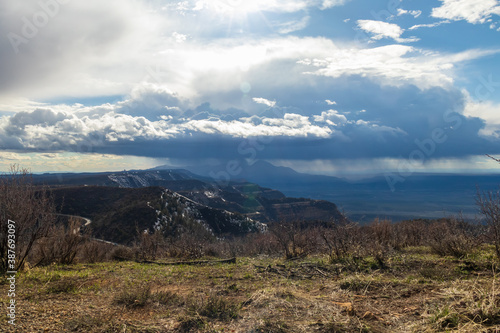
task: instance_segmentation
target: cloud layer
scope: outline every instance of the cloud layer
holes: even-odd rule
[[[445,0],[431,12],[438,22],[423,21],[426,10],[397,8],[388,12],[386,22],[369,11],[365,15],[348,0],[260,0],[252,1],[234,0],[165,2],[121,0],[76,2],[27,0],[22,2],[6,1],[0,2],[0,48],[0,150],[64,155],[69,152],[169,158],[230,158],[258,150],[260,158],[302,160],[337,160],[354,158],[405,159],[415,150],[420,150],[427,159],[456,158],[499,151],[498,101],[475,101],[460,85],[469,80],[464,71],[471,63],[496,56],[500,51],[490,46],[442,48],[426,47],[423,39],[404,34],[424,27],[435,28],[442,24],[462,20],[472,23],[490,23],[499,13],[499,1]],[[434,144],[431,154],[429,144],[436,132],[446,139]],[[319,18],[329,23],[331,18],[340,22],[329,31]],[[368,37],[368,43],[362,43],[353,36],[358,33]],[[351,3],[355,11],[342,11]],[[46,3],[59,5],[47,9]]]
[[[235,155],[242,143],[254,142],[261,150],[262,158],[301,159],[305,156],[316,159],[373,158],[395,158],[407,155],[422,145],[423,149],[438,129],[446,139],[433,149],[431,158],[467,156],[481,151],[493,153],[497,152],[498,127],[485,127],[485,119],[490,119],[497,107],[489,106],[479,111],[468,103],[467,96],[458,91],[435,88],[431,91],[419,90],[414,87],[380,87],[368,79],[353,78],[336,81],[347,83],[338,101],[347,111],[332,108],[325,100],[318,107],[318,113],[281,106],[263,98],[255,98],[253,104],[264,107],[259,114],[251,115],[239,109],[218,110],[205,103],[194,109],[184,109],[178,106],[163,105],[164,101],[176,102],[169,93],[148,85],[134,95],[134,99],[93,107],[58,105],[22,112],[0,119],[0,147],[4,150],[56,153],[65,151],[72,152],[94,152],[108,154],[144,156],[162,158],[229,158]],[[349,94],[347,88],[355,82],[362,84],[364,93]],[[359,100],[368,101],[370,109],[352,109],[353,105],[360,108]],[[396,96],[397,100],[379,100],[379,96]],[[147,115],[150,110],[150,119],[139,115],[138,109]],[[318,91],[318,97],[323,96],[328,92]],[[468,113],[461,115],[465,107]]]

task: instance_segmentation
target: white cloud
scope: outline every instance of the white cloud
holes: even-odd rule
[[[271,156],[279,150],[281,142],[299,143],[289,154],[298,157],[306,155],[312,158],[328,158],[328,151],[338,151],[339,157],[358,156],[360,152],[378,157],[407,153],[407,142],[426,135],[428,127],[419,128],[413,124],[435,117],[439,124],[440,111],[450,106],[450,100],[457,101],[457,107],[462,107],[461,94],[455,90],[433,89],[417,92],[414,87],[405,86],[401,88],[380,87],[383,97],[390,91],[401,101],[392,106],[393,101],[385,102],[378,106],[370,103],[373,109],[366,113],[354,112],[341,112],[334,110],[308,112],[297,108],[276,107],[280,112],[267,112],[258,116],[232,110],[220,112],[207,103],[194,110],[164,105],[162,114],[145,110],[145,115],[156,114],[148,119],[126,109],[124,105],[133,106],[140,110],[145,103],[154,106],[150,89],[138,90],[127,101],[90,107],[79,105],[54,105],[18,113],[0,118],[0,146],[15,152],[34,150],[47,153],[62,152],[94,152],[123,155],[185,157],[186,144],[197,150],[196,155],[212,157],[226,154],[228,150],[215,148],[232,146],[242,139],[260,137],[277,138],[276,144],[270,144],[265,154]],[[452,149],[461,149],[464,141],[482,144],[477,135],[483,123],[477,118],[462,117],[464,136],[457,142],[452,142]],[[364,104],[380,97],[358,92]],[[158,91],[158,105],[169,94]],[[206,111],[207,117],[192,117],[195,112]],[[401,108],[398,105],[408,105],[418,103],[409,109]],[[320,140],[325,145],[320,148],[313,143]],[[258,101],[269,103],[267,99],[257,98]],[[326,90],[322,95],[327,97],[330,91]],[[499,111],[492,108],[491,115]],[[355,81],[369,81],[356,78]]]
[[[453,65],[460,60],[448,54],[424,54],[413,48],[395,45],[372,49],[336,43],[326,38],[284,36],[276,38],[246,38],[218,39],[208,42],[190,38],[183,42],[160,43],[153,48],[145,48],[148,54],[129,52],[118,45],[102,57],[90,57],[84,62],[62,62],[60,72],[64,79],[56,80],[40,75],[17,79],[16,90],[22,86],[30,87],[23,92],[47,98],[54,96],[82,96],[127,95],[142,81],[152,82],[160,88],[165,87],[178,99],[192,102],[191,107],[221,96],[218,100],[224,100],[224,108],[238,107],[223,94],[240,89],[242,82],[251,82],[251,76],[267,76],[266,80],[259,82],[260,88],[276,88],[275,82],[293,82],[300,85],[304,73],[338,77],[344,75],[360,75],[377,80],[384,80],[384,84],[393,85],[416,84],[420,87],[439,86],[453,81]],[[33,74],[39,72],[30,63],[39,61],[29,57],[23,61],[13,60],[0,61],[0,67],[10,73],[10,67],[27,66]],[[154,107],[144,107],[145,113],[161,109],[162,104],[172,108],[180,105],[165,101]],[[83,49],[92,54],[99,50]],[[136,107],[137,113],[130,115],[138,115],[142,110]],[[305,70],[303,64],[314,68]],[[400,35],[397,28],[393,36]],[[233,100],[241,102],[240,96]],[[171,39],[172,31],[167,37]],[[9,78],[7,74],[1,77]]]
[[[465,107],[464,111],[464,115],[470,117],[477,117],[485,121],[485,127],[480,130],[479,134],[487,137],[499,139],[500,137],[500,104],[489,101],[485,102],[475,102],[469,99]]]
[[[12,1],[2,1],[10,13],[0,19],[0,35],[5,36],[10,33],[24,38],[20,44],[6,38],[0,38],[0,90],[2,97],[9,95],[27,97],[33,99],[49,99],[55,96],[96,96],[120,94],[132,88],[132,82],[139,82],[146,74],[144,60],[152,57],[152,48],[158,41],[159,33],[169,25],[160,21],[158,15],[147,10],[146,6],[140,2],[111,0],[104,3],[97,0],[90,0],[82,2],[72,1],[61,4],[58,12],[47,24],[36,29],[36,33],[26,34],[28,23],[38,13],[45,14],[39,4],[46,1],[26,0],[21,6]]]
[[[291,21],[278,24],[275,26],[280,34],[287,34],[293,32],[302,30],[306,28],[309,24],[310,20],[310,16],[306,16],[299,20]]]
[[[485,56],[491,54],[498,53],[498,51],[489,51],[471,50],[456,54],[448,54],[430,53],[405,45],[389,45],[370,49],[344,49],[333,52],[329,57],[309,59],[303,59],[298,63],[317,69],[305,72],[309,74],[333,77],[340,77],[346,75],[359,75],[377,80],[383,85],[389,85],[400,86],[413,83],[423,90],[435,86],[450,86],[453,82],[453,71],[455,64]]]
[[[257,124],[250,118],[242,118],[235,120],[224,120],[214,117],[207,119],[186,119],[166,114],[153,121],[141,116],[136,116],[118,113],[123,107],[123,101],[118,104],[93,107],[83,107],[79,105],[39,109],[17,113],[12,116],[7,116],[0,118],[0,145],[6,149],[22,150],[35,149],[54,151],[71,151],[86,152],[87,148],[82,151],[82,147],[104,147],[116,142],[157,141],[185,138],[204,134],[215,135],[215,139],[221,136],[226,136],[234,138],[245,138],[259,136],[302,138],[310,137],[327,138],[334,132],[327,124],[321,126],[311,123],[309,117],[291,113],[286,113],[280,118],[261,117]],[[256,102],[274,106],[274,102],[261,98],[255,98]],[[132,100],[127,104],[134,104]]]
[[[320,8],[323,10],[326,9],[332,8],[332,7],[344,5],[347,2],[351,0],[324,0]]]
[[[324,101],[329,105],[334,105],[338,104],[334,101],[330,100],[329,101],[328,99]]]
[[[357,20],[358,27],[367,32],[374,34],[373,39],[377,39],[388,38],[396,39],[400,37],[404,30],[398,26],[398,25],[381,21],[367,20]]]
[[[187,39],[187,35],[181,34],[177,32],[173,32],[172,35],[172,36],[175,40],[178,43],[182,43],[186,41]]]
[[[500,4],[498,0],[440,0],[442,3],[441,7],[433,8],[431,15],[433,17],[458,21],[459,20],[466,20],[467,22],[475,24],[480,23],[485,23],[493,15],[500,15]]]
[[[346,117],[335,110],[330,110],[323,112],[320,116],[314,115],[313,118],[315,122],[323,123],[327,123],[328,125],[335,126],[347,123],[347,119]]]
[[[271,101],[264,98],[253,98],[253,101],[259,104],[263,104],[269,107],[274,107],[276,105],[276,101]]]
[[[242,138],[263,136],[280,137],[278,136],[301,138],[307,137],[328,138],[332,135],[332,131],[329,127],[323,126],[312,125],[308,117],[303,116],[296,114],[285,114],[283,118],[262,118],[262,124],[256,125],[250,122],[240,121],[241,120],[228,122],[220,120],[195,120],[181,125],[180,128],[197,132]]]
[[[408,30],[413,30],[421,28],[431,28],[439,26],[443,24],[447,24],[452,22],[448,20],[443,20],[445,21],[441,21],[429,24],[421,24],[415,25],[409,28]]]
[[[144,89],[135,91],[128,100],[114,104],[107,104],[99,106],[87,107],[78,104],[72,105],[58,105],[19,112],[13,115],[0,118],[0,146],[16,151],[37,150],[52,152],[68,151],[84,153],[101,150],[116,144],[143,142],[135,149],[143,149],[140,145],[151,145],[146,142],[166,142],[172,140],[209,140],[216,141],[222,138],[279,137],[288,138],[315,138],[326,139],[334,137],[346,143],[350,140],[342,131],[345,126],[350,126],[351,131],[357,128],[366,135],[372,135],[377,141],[384,140],[386,135],[400,135],[404,133],[398,129],[363,120],[349,121],[346,116],[335,110],[322,111],[320,115],[307,116],[285,111],[282,116],[242,117],[232,120],[224,120],[217,115],[200,119],[191,119],[184,116],[178,107],[163,106],[159,109],[165,113],[152,120],[140,115],[135,115],[126,106],[134,106],[140,109],[145,107],[145,100],[151,107],[157,104],[147,100],[155,99],[151,95],[151,90]],[[253,98],[255,102],[271,107],[275,107],[275,102],[264,98]],[[161,105],[165,97],[164,92],[158,91],[156,97]],[[124,114],[120,112],[127,112],[131,114]]]
[[[373,35],[372,38],[374,40],[379,40],[385,38],[389,38],[393,39],[398,42],[414,42],[420,40],[414,37],[405,39],[400,37],[404,32],[405,30],[395,24],[382,21],[368,20],[358,20],[357,23],[359,28]]]
[[[422,11],[418,10],[406,10],[399,8],[397,10],[397,16],[405,15],[408,14],[414,16],[414,18],[418,18],[422,13]]]
[[[426,56],[394,52],[381,61],[373,62],[371,57],[384,52],[377,48],[373,50],[335,43],[330,39],[318,37],[301,38],[288,36],[274,38],[254,36],[211,39],[201,39],[191,33],[192,17],[170,21],[170,10],[162,17],[133,1],[110,0],[112,4],[122,3],[116,11],[96,0],[90,0],[83,3],[70,2],[62,13],[54,19],[38,37],[29,42],[27,52],[18,57],[12,52],[0,52],[0,97],[3,111],[9,94],[15,93],[27,98],[48,100],[52,98],[126,95],[145,80],[160,87],[166,87],[179,98],[201,104],[210,96],[222,95],[240,88],[243,82],[251,82],[249,76],[269,74],[275,81],[284,82],[286,78],[298,83],[303,76],[303,66],[296,63],[301,59],[311,59],[328,65],[328,75],[361,75],[373,78],[391,78],[389,84],[402,84],[426,81],[428,74],[426,66],[420,64]],[[262,6],[292,5],[297,8],[341,5],[342,1],[328,2],[307,0],[286,2],[276,0]],[[385,35],[403,42],[400,27],[387,23],[391,29],[377,31],[375,39]],[[428,67],[436,71],[436,77],[452,80],[450,68],[453,64],[448,60],[448,66],[433,66],[432,57]],[[0,35],[9,30],[17,31],[21,22],[18,17],[0,22]],[[329,65],[329,58],[338,60],[338,65]],[[258,82],[261,86],[271,88],[272,83]],[[254,2],[242,2],[241,6],[254,6]],[[409,66],[409,73],[404,73],[400,67]],[[166,102],[167,107],[175,107],[179,105]],[[162,108],[147,108],[147,113]],[[227,98],[227,107],[234,107]],[[429,85],[439,80],[431,78]]]

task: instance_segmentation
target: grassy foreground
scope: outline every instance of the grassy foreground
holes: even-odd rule
[[[327,257],[313,257],[289,261],[279,258],[237,258],[236,264],[162,266],[129,262],[113,262],[37,268],[17,274],[17,329],[11,330],[3,313],[0,331],[35,332],[443,332],[500,332],[500,284],[491,249],[484,249],[466,259],[434,256],[427,247],[418,247],[391,254],[383,268],[372,258],[329,263]],[[0,288],[0,301],[4,310],[8,303],[7,293],[8,287],[4,278]]]

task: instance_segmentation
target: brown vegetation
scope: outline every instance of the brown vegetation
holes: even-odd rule
[[[54,225],[56,219],[54,203],[50,194],[46,188],[33,186],[31,175],[27,169],[23,169],[16,165],[13,165],[8,175],[0,178],[0,272],[4,272],[8,270],[12,270],[16,271],[23,266],[27,258],[32,252],[33,248],[39,240],[48,235],[50,230]],[[7,263],[8,253],[8,244],[7,226],[9,220],[15,221],[15,242],[16,266],[12,269],[8,269]]]
[[[51,195],[46,189],[32,187],[27,170],[13,169],[11,176],[0,179],[0,218],[16,220],[18,247],[18,268],[23,271],[18,275],[19,326],[20,332],[42,331],[57,332],[304,332],[494,332],[500,330],[500,295],[497,283],[500,236],[498,193],[479,195],[478,203],[486,219],[486,225],[470,223],[459,218],[408,221],[397,223],[377,219],[367,225],[359,225],[341,217],[330,221],[283,221],[269,225],[269,231],[237,237],[233,235],[215,236],[193,219],[181,222],[172,233],[159,229],[151,232],[136,225],[135,242],[130,246],[117,246],[92,238],[90,229],[74,218],[58,222]],[[0,303],[6,304],[6,284],[0,284]],[[216,262],[220,257],[237,259]],[[174,215],[181,221],[183,212]]]
[[[385,267],[381,269],[376,258],[369,256],[357,259],[354,266],[350,261],[330,262],[328,256],[313,255],[293,260],[260,256],[252,258],[241,257],[234,263],[207,265],[155,265],[132,262],[114,262],[90,264],[58,265],[30,269],[18,275],[18,308],[17,327],[20,332],[229,332],[494,332],[500,328],[500,295],[496,281],[499,271],[492,260],[494,250],[491,246],[479,249],[467,259],[436,256],[429,247],[409,247],[399,251],[391,251],[385,258]],[[0,293],[4,295],[8,285],[0,285]],[[5,304],[5,296],[0,296],[0,302]]]

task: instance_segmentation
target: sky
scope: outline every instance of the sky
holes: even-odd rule
[[[112,171],[149,168],[159,165],[249,165],[260,159],[306,172],[322,174],[387,173],[404,176],[417,172],[489,172],[500,169],[486,154],[500,156],[500,0],[198,0],[176,1],[144,0],[25,0],[0,0],[0,172],[17,163],[36,172]]]

